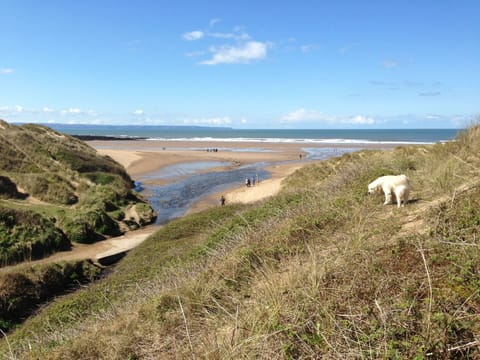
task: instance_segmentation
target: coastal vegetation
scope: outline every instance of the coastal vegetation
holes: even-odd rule
[[[4,271],[0,274],[0,328],[4,331],[11,329],[22,320],[32,313],[40,304],[50,300],[54,297],[65,293],[73,289],[78,288],[79,285],[91,282],[100,276],[101,269],[89,261],[74,261],[72,262],[65,262],[45,264],[32,267],[22,267],[13,271],[10,270]]]
[[[40,310],[2,340],[0,351],[11,358],[48,359],[80,358],[92,359],[189,358],[230,359],[246,358],[283,359],[314,358],[356,359],[361,358],[480,358],[480,251],[480,125],[473,125],[451,142],[428,145],[399,147],[391,151],[366,150],[304,166],[286,179],[281,194],[251,205],[226,205],[172,221],[127,255],[109,276],[85,288],[59,298]],[[367,195],[367,184],[378,176],[405,173],[412,183],[412,198],[407,207],[383,206],[381,197]],[[107,213],[114,208],[103,208]]]
[[[153,220],[154,214],[150,206],[137,194],[133,191],[132,180],[123,167],[110,158],[98,155],[94,149],[78,139],[62,134],[43,126],[26,124],[21,126],[12,125],[0,120],[0,266],[44,257],[57,251],[69,249],[72,242],[83,243],[91,243],[109,236],[116,236],[127,230],[145,225]],[[127,218],[120,216],[129,210],[135,216]]]
[[[154,210],[133,189],[132,181],[124,168],[109,157],[99,156],[94,149],[81,141],[39,125],[14,126],[0,120],[0,329],[5,332],[22,321],[41,304],[56,296],[67,292],[97,278],[101,269],[88,261],[53,263],[32,266],[23,262],[41,259],[59,251],[68,250],[76,243],[90,243],[143,226],[153,221],[155,217]]]

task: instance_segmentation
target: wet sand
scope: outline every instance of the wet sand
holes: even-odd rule
[[[87,142],[101,154],[109,156],[124,166],[133,178],[157,171],[163,167],[174,164],[201,161],[227,161],[236,166],[258,162],[272,162],[298,160],[300,155],[305,156],[306,154],[302,149],[305,145],[301,146],[293,144],[230,142],[183,142],[178,141],[172,142],[150,140],[146,141],[93,141]],[[206,151],[209,149],[218,149],[218,152]]]
[[[206,170],[210,172],[231,169],[247,164],[260,163],[279,163],[281,164],[265,167],[271,174],[271,178],[262,181],[255,186],[246,187],[240,178],[238,186],[205,196],[191,206],[187,213],[197,212],[220,204],[219,200],[221,195],[225,195],[226,203],[248,203],[257,201],[276,194],[281,188],[281,181],[287,176],[302,166],[313,161],[306,159],[307,154],[303,149],[308,148],[326,149],[330,151],[352,149],[388,149],[397,146],[381,144],[349,144],[327,143],[318,144],[304,143],[229,142],[176,141],[141,140],[133,141],[111,140],[113,141],[89,141],[88,143],[101,154],[109,156],[126,167],[128,173],[135,179],[139,178],[176,164],[198,162],[228,162],[230,165]],[[168,180],[146,180],[155,185],[165,184]],[[218,148],[217,152],[206,150]]]
[[[289,144],[246,142],[227,143],[223,142],[194,142],[139,141],[126,141],[93,141],[87,142],[101,154],[109,156],[123,165],[132,178],[137,179],[159,171],[170,166],[183,163],[202,162],[226,162],[230,165],[204,170],[210,172],[237,168],[243,165],[263,162],[268,163],[288,162],[284,164],[266,168],[271,174],[271,178],[266,180],[261,179],[260,184],[246,188],[243,179],[239,179],[238,185],[227,190],[205,196],[191,206],[187,214],[219,205],[220,196],[224,195],[227,203],[243,202],[242,203],[254,202],[275,194],[280,190],[280,181],[305,163],[306,152],[302,150],[305,144]],[[164,185],[167,180],[141,180],[152,185]],[[207,149],[218,149],[218,151],[207,151]]]

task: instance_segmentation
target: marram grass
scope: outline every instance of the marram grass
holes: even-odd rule
[[[161,229],[125,258],[108,277],[83,290],[58,299],[3,339],[1,351],[14,358],[153,359],[203,358],[208,359],[329,359],[480,358],[480,259],[478,234],[480,229],[479,211],[480,133],[478,126],[472,126],[454,142],[429,146],[411,146],[390,151],[363,151],[304,167],[287,179],[282,194],[250,206],[226,206],[179,219]],[[412,199],[406,207],[383,206],[381,197],[366,195],[366,185],[378,176],[398,173],[408,174],[412,185]]]

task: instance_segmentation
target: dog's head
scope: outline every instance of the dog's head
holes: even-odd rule
[[[379,192],[381,189],[381,187],[376,180],[368,185],[368,192],[369,194],[373,194]]]

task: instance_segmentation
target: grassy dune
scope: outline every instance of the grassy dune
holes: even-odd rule
[[[7,357],[53,359],[76,358],[93,359],[194,358],[223,359],[256,358],[272,359],[323,358],[345,359],[370,358],[480,358],[480,352],[480,197],[480,126],[473,126],[453,142],[428,146],[408,146],[389,151],[363,151],[302,168],[287,179],[282,193],[271,199],[249,206],[225,206],[174,221],[157,232],[126,257],[107,278],[75,293],[59,298],[2,340],[0,351]],[[412,201],[404,208],[384,206],[382,197],[367,195],[367,184],[378,176],[399,173],[408,175],[413,186]]]
[[[72,243],[91,243],[144,225],[154,219],[153,209],[133,190],[132,181],[122,166],[109,157],[97,155],[97,151],[81,141],[40,125],[11,125],[0,119],[0,330],[9,331],[45,302],[97,278],[100,271],[98,267],[87,261],[32,266],[24,261],[40,259],[58,251],[71,249]],[[133,219],[125,214],[139,215]],[[18,266],[8,267],[14,263]]]
[[[153,211],[138,194],[134,193],[132,180],[123,167],[111,158],[97,154],[96,150],[79,140],[43,126],[27,124],[22,126],[12,125],[0,119],[0,267],[28,260],[42,258],[60,250],[69,249],[71,242],[90,243],[109,236],[115,236],[127,230],[140,227],[153,220]],[[124,217],[125,213],[134,207],[141,221]]]

